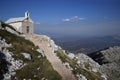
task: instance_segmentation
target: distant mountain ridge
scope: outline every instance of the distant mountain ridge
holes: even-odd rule
[[[57,44],[59,45],[64,49],[74,53],[92,53],[103,49],[106,48],[114,46],[120,46],[120,36],[119,35],[117,36],[112,36],[98,37],[79,37],[81,38],[77,37],[70,37],[66,38],[68,37],[64,38],[66,37],[57,38],[53,38],[53,39],[56,43]]]

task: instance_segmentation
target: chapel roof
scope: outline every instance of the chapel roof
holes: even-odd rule
[[[27,12],[29,11],[25,12],[25,17],[23,17],[11,18],[6,21],[6,23],[12,23],[21,22],[25,20],[25,19],[29,19],[30,22],[33,22],[32,19],[30,19],[29,15],[26,14],[30,14]]]
[[[25,20],[27,18],[23,17],[19,17],[17,18],[11,18],[6,21],[6,23],[10,23],[21,22]],[[28,19],[32,22],[33,22],[30,18]]]

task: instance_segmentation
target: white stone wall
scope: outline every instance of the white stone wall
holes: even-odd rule
[[[33,34],[34,30],[33,26],[33,22],[30,22],[29,20],[25,20],[22,22],[10,23],[9,25],[13,26],[13,28],[14,28],[18,31],[24,34]],[[29,26],[29,33],[27,33],[27,26]]]
[[[34,28],[33,27],[33,23],[28,20],[25,20],[22,24],[22,30],[24,34],[33,34]],[[29,33],[27,33],[27,26],[29,26]]]
[[[13,26],[13,28],[14,28],[18,31],[22,33],[22,22],[18,22],[16,23],[10,23],[9,25]]]

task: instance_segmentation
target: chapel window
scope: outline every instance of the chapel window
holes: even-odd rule
[[[28,34],[29,32],[29,26],[27,26],[26,31]]]

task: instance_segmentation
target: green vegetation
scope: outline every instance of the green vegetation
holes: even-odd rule
[[[25,57],[21,54],[19,54],[23,52],[30,53],[33,59],[34,60],[39,54],[36,50],[37,46],[36,48],[35,45],[31,42],[28,40],[26,40],[22,37],[20,37],[5,30],[0,30],[0,37],[1,35],[4,39],[5,37],[5,39],[7,43],[11,43],[13,45],[7,49],[15,54],[14,55],[13,57],[16,59],[21,59],[25,61],[27,61],[27,60],[23,58]]]
[[[84,63],[86,69],[90,69],[91,68],[89,63]]]
[[[58,49],[58,51],[56,51],[57,55],[62,61],[63,62],[68,62],[71,67],[73,68],[73,72],[75,75],[79,73],[80,74],[86,75],[84,76],[89,80],[102,80],[101,76],[96,74],[95,72],[91,72],[87,70],[82,68],[77,64],[77,60],[75,59],[71,59],[68,57],[67,57],[65,53],[63,53],[62,49]],[[90,65],[86,64],[86,68],[87,67]]]
[[[62,79],[60,75],[55,71],[49,62],[46,58],[47,57],[42,57],[42,55],[35,50],[38,48],[38,47],[33,44],[33,43],[28,40],[24,39],[24,38],[11,33],[5,30],[0,30],[0,36],[4,38],[8,44],[11,43],[12,45],[12,46],[7,48],[11,53],[12,51],[14,55],[12,56],[16,59],[24,60],[22,61],[25,62],[26,65],[22,68],[16,71],[16,75],[14,76],[12,76],[12,80],[14,80],[14,78],[17,78],[17,80],[29,79],[36,80],[41,80],[43,78],[50,80],[60,80]],[[24,53],[22,52],[29,53],[31,55],[32,59],[33,60],[28,60],[24,58],[24,56],[19,53]],[[41,56],[39,59],[38,56]]]
[[[27,65],[23,68],[19,70],[16,71],[17,75],[17,78],[20,79],[25,79],[23,78],[28,79],[41,80],[43,78],[50,80],[61,80],[61,78],[56,71],[54,71],[51,65],[47,60],[46,58],[39,58],[41,59],[37,59],[33,62],[32,63],[28,63],[28,65]]]

